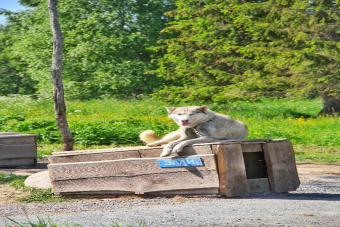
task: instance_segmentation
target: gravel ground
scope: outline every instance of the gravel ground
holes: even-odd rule
[[[340,165],[330,165],[299,164],[298,168],[301,184],[297,191],[283,194],[263,193],[237,198],[228,198],[215,196],[205,197],[186,197],[178,196],[171,198],[149,198],[134,196],[124,196],[119,198],[105,199],[85,199],[74,202],[53,203],[45,204],[15,204],[0,206],[0,226],[6,226],[5,222],[10,226],[15,226],[5,217],[9,217],[21,223],[28,222],[22,210],[24,206],[31,221],[36,222],[38,216],[46,221],[49,216],[52,221],[60,226],[78,224],[85,227],[109,226],[116,222],[124,226],[129,225],[138,226],[141,220],[147,226],[263,226],[340,226]]]
[[[24,204],[30,220],[36,221],[38,217],[46,219],[50,217],[53,222],[59,225],[70,224],[68,225],[79,224],[87,227],[109,225],[115,222],[124,225],[131,225],[138,226],[142,219],[146,226],[333,226],[340,226],[340,182],[317,181],[301,185],[297,191],[292,193],[277,194],[265,193],[236,198],[214,197],[187,197],[159,198],[126,197],[111,199],[95,199],[72,202],[41,204]],[[27,222],[22,210],[22,205],[7,205],[0,208],[0,226],[4,226],[11,223],[4,217],[8,216],[21,223]]]

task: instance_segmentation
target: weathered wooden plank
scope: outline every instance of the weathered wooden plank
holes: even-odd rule
[[[120,147],[101,149],[83,150],[65,151],[63,151],[53,152],[52,155],[68,155],[81,154],[89,152],[99,152],[97,153],[104,152],[108,152],[125,151],[132,151],[144,149],[153,149],[152,147],[142,146],[136,146],[134,147]]]
[[[4,167],[21,166],[32,166],[36,164],[36,158],[32,157],[30,158],[25,158],[7,159],[1,159],[0,162],[0,167]]]
[[[36,144],[21,144],[11,145],[5,144],[7,145],[0,144],[0,160],[4,159],[13,158],[24,158],[28,157],[32,158],[32,157],[36,158],[37,156],[37,148]]]
[[[130,151],[132,150],[127,150],[129,151],[99,151],[101,152],[95,151],[91,151],[80,153],[72,154],[72,153],[61,155],[58,154],[50,156],[48,158],[50,164],[63,163],[84,162],[111,160],[125,159],[130,158],[140,158],[140,153],[136,150]]]
[[[277,192],[285,192],[289,191],[296,190],[300,184],[296,167],[295,157],[293,148],[291,142],[276,142],[272,143],[268,143],[263,145],[264,153],[265,158],[267,167],[268,175],[270,186],[272,191]]]
[[[142,158],[153,158],[160,157],[161,152],[162,154],[163,148],[164,147],[158,146],[156,147],[150,147],[147,149],[140,149],[138,150],[141,157]]]
[[[13,134],[15,135],[10,135],[0,136],[0,144],[3,145],[7,145],[24,144],[36,144],[36,135],[26,134]]]
[[[247,181],[241,144],[230,144],[228,145],[218,145],[214,148],[213,148],[217,155],[218,168],[220,184],[220,189],[223,194],[229,197],[238,196],[242,196],[247,194]]]
[[[0,136],[11,135],[18,134],[20,133],[12,132],[0,132]]]
[[[113,160],[131,158],[139,158],[137,157],[146,158],[154,158],[159,157],[163,150],[163,147],[150,147],[140,146],[142,147],[116,148],[93,150],[67,151],[69,152],[54,152],[52,156],[49,156],[49,161],[51,164],[58,163],[81,162],[94,161],[109,160]],[[195,155],[206,154],[212,154],[211,145],[201,146],[194,146],[186,146],[181,153],[171,155],[172,157],[181,156]]]
[[[134,159],[77,163],[51,164],[48,167],[54,192],[59,193],[64,193],[80,191],[82,192],[103,191],[124,191],[129,192],[133,191],[137,194],[142,194],[150,192],[165,191],[170,191],[219,188],[219,184],[214,155],[190,156],[192,157],[201,157],[204,166],[198,167],[166,168],[160,168],[156,158]]]
[[[143,194],[161,191],[161,192],[168,191],[177,191],[197,189],[209,189],[213,188],[217,189],[219,185],[218,182],[218,177],[216,171],[210,170],[212,171],[177,172],[173,172],[165,174],[150,174],[130,176],[118,176],[104,177],[90,178],[56,181],[52,181],[53,188],[53,192],[58,193],[76,192],[79,191],[83,192],[98,191],[118,191],[133,192],[136,194]]]
[[[252,144],[241,144],[242,150],[242,152],[246,153],[247,152],[261,152],[263,151],[262,146],[262,144],[260,143],[254,143]]]
[[[247,179],[247,194],[251,193],[262,192],[269,192],[270,190],[268,178],[259,178],[255,179]]]
[[[160,168],[158,164],[157,158],[148,158],[126,159],[105,161],[85,162],[71,163],[51,164],[47,166],[50,172],[50,177],[52,181],[62,180],[66,180],[82,178],[111,177],[109,176],[133,176],[149,174],[164,174],[182,172],[208,170],[216,170],[216,165],[214,155],[201,155],[197,156],[190,156],[193,157],[200,157],[204,165],[199,167],[171,168]]]

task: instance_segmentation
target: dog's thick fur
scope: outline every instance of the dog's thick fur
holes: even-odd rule
[[[161,157],[167,156],[173,153],[177,153],[182,151],[184,147],[196,143],[201,143],[214,142],[222,140],[243,139],[247,137],[248,131],[246,125],[242,122],[233,119],[226,115],[219,114],[209,110],[207,106],[188,106],[184,107],[166,107],[170,117],[180,126],[179,130],[172,132],[163,137],[159,137],[151,130],[144,131],[140,135],[141,140],[147,143],[147,146],[156,146],[165,144]]]

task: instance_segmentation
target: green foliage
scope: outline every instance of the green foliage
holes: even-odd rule
[[[232,0],[226,1],[176,0],[177,9],[171,11],[166,14],[177,19],[163,31],[169,34],[179,34],[174,38],[162,40],[162,46],[157,46],[152,49],[165,53],[162,58],[155,59],[158,64],[158,69],[152,72],[175,83],[176,87],[167,88],[155,94],[155,98],[176,103],[184,101],[188,102],[200,99],[222,103],[232,100],[258,100],[258,96],[277,97],[282,97],[292,94],[329,94],[340,95],[339,83],[340,53],[338,26],[340,16],[339,5],[330,0],[320,1],[278,1],[274,0],[262,1],[246,1]]]
[[[33,202],[39,202],[43,203],[52,202],[57,202],[70,201],[70,199],[64,198],[57,196],[55,196],[51,189],[52,188],[46,189],[28,188],[26,186],[25,190],[30,192],[30,194],[26,197],[20,198],[19,201],[28,202],[28,203]]]
[[[227,114],[246,123],[250,132],[248,138],[289,138],[296,147],[297,156],[302,160],[312,159],[327,162],[339,163],[339,159],[333,157],[340,156],[340,144],[338,127],[340,122],[339,118],[331,116],[317,116],[322,103],[319,99],[287,99],[262,99],[257,102],[239,101],[229,102],[225,104],[212,103],[208,105],[210,109],[223,114]],[[75,149],[96,149],[120,146],[126,146],[143,145],[138,137],[139,133],[152,128],[160,137],[179,128],[167,115],[164,105],[169,105],[157,101],[149,100],[140,101],[132,100],[128,101],[114,100],[93,100],[91,101],[72,101],[67,103],[68,108],[67,112],[70,128],[76,142]],[[38,134],[38,142],[39,156],[53,152],[60,151],[60,134],[54,119],[54,114],[51,102],[42,100],[34,100],[27,98],[17,98],[0,98],[0,131],[15,131],[23,133],[33,133]],[[189,105],[201,105],[199,101]],[[179,102],[178,106],[183,105]]]
[[[51,190],[52,189],[39,189],[25,186],[24,182],[28,176],[23,176],[14,174],[10,174],[0,173],[0,184],[7,184],[14,188],[18,190],[19,189],[29,192],[29,196],[18,199],[19,201],[28,202],[57,202],[68,201],[71,199],[64,198],[58,197],[60,196],[55,196]]]
[[[144,72],[155,68],[154,64],[150,63],[152,51],[148,50],[149,46],[157,45],[157,40],[167,35],[159,33],[171,18],[162,14],[174,8],[172,1],[159,0],[151,1],[142,1],[122,0],[113,2],[104,0],[86,1],[76,1],[58,1],[58,9],[64,41],[63,54],[63,78],[67,97],[74,99],[89,99],[103,97],[115,97],[122,98],[133,97],[143,94],[149,94],[156,88],[162,86],[166,81],[151,74],[144,74]],[[52,88],[50,69],[51,65],[52,47],[51,43],[52,38],[46,1],[40,0],[28,1],[19,1],[23,4],[35,8],[18,13],[3,12],[9,15],[7,24],[0,32],[1,45],[4,51],[0,55],[9,61],[13,62],[12,74],[17,75],[18,70],[31,80],[39,81],[38,88],[39,97],[50,97]],[[15,86],[15,81],[12,77],[10,86]],[[11,76],[6,71],[6,78]]]
[[[24,186],[24,182],[27,177],[28,176],[24,176],[12,174],[8,174],[0,173],[0,184],[8,184],[17,189],[25,187]]]
[[[11,59],[10,54],[3,53],[3,51],[13,34],[10,32],[10,28],[6,28],[2,25],[0,25],[0,96],[12,94],[31,94],[35,93],[36,89],[34,87],[37,83],[27,75],[23,69],[21,64],[15,60]]]

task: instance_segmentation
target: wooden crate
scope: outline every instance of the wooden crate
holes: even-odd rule
[[[48,166],[53,192],[57,194],[72,196],[78,195],[135,194],[157,194],[162,195],[185,194],[223,194],[229,197],[241,196],[256,192],[285,192],[295,190],[299,185],[299,180],[296,169],[294,152],[291,143],[285,140],[260,139],[262,140],[238,140],[234,142],[225,142],[201,144],[186,147],[182,153],[164,158],[158,158],[162,151],[162,147],[132,147],[65,152],[56,152],[49,156],[49,162]],[[159,159],[167,161],[179,162],[184,158],[199,158],[202,162],[202,166],[189,166],[174,168],[161,168],[158,163]]]
[[[26,134],[12,133],[4,132],[0,132],[0,167],[4,167],[27,166],[32,166],[36,164],[37,158],[37,152],[36,135]]]

